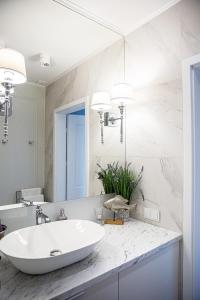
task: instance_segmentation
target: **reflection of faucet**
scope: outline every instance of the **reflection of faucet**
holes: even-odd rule
[[[33,206],[33,201],[27,200],[26,200],[23,198],[21,198],[20,201],[21,202],[23,203],[25,207],[32,206]]]
[[[39,225],[43,223],[47,223],[51,222],[50,218],[42,212],[42,209],[40,205],[37,205],[36,208],[36,224]]]

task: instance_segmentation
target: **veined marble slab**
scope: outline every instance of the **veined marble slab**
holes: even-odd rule
[[[181,234],[158,227],[133,219],[122,226],[110,225],[105,225],[106,234],[104,239],[100,242],[93,253],[88,257],[80,262],[56,271],[44,275],[34,276],[24,274],[16,269],[3,257],[0,264],[0,278],[1,282],[0,299],[19,300],[25,299],[30,300],[35,299],[39,300],[54,299],[59,299],[59,296],[64,295],[66,298],[79,292],[106,278],[116,272],[118,272],[132,265],[135,265],[148,257],[160,252],[165,248],[181,239]],[[66,240],[68,234],[66,231]]]

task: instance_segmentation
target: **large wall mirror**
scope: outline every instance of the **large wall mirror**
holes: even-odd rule
[[[103,126],[103,144],[99,112],[91,109],[92,99],[95,92],[102,91],[109,92],[114,83],[121,80],[123,68],[123,44],[120,36],[64,8],[54,1],[9,1],[1,1],[0,8],[2,24],[0,31],[0,49],[13,49],[23,55],[25,62],[26,81],[22,84],[13,84],[14,90],[12,96],[12,113],[8,118],[8,139],[6,143],[2,142],[5,119],[4,112],[0,111],[0,205],[26,205],[25,200],[37,202],[49,202],[62,201],[100,194],[104,191],[101,184],[97,178],[98,164],[104,166],[115,161],[124,162],[126,141],[125,124],[123,129],[124,139],[123,143],[120,142],[120,120]],[[6,63],[16,69],[11,63],[16,62],[15,58],[0,59],[0,68],[7,68]],[[110,112],[110,117],[120,118],[120,113],[118,105],[114,105]],[[1,90],[1,104],[4,104],[4,94]],[[82,48],[78,47],[80,40],[85,41]],[[118,40],[114,47],[106,48],[111,44]],[[76,23],[72,34],[72,22]],[[5,84],[1,77],[1,89]],[[9,26],[5,26],[9,15]],[[23,12],[27,11],[26,18]]]

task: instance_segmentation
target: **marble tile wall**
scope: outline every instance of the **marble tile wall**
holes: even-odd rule
[[[127,80],[133,85],[135,102],[127,108],[126,133],[126,154],[127,158],[138,171],[144,164],[144,177],[142,183],[145,200],[137,199],[138,205],[136,215],[138,219],[143,219],[143,206],[159,207],[161,214],[161,219],[158,225],[175,230],[182,230],[182,194],[183,186],[182,182],[183,172],[182,95],[181,68],[182,60],[200,52],[200,0],[182,0],[182,1],[137,30],[128,35],[126,44],[127,52],[126,62]],[[101,90],[110,90],[112,85],[122,79],[122,42],[119,41],[79,66],[49,86],[46,93],[46,188],[48,199],[52,200],[53,128],[53,112],[56,107],[85,96],[91,96],[94,91]],[[105,163],[118,160],[124,163],[125,155],[125,145],[119,145],[119,128],[105,128],[105,145],[100,145],[100,132],[96,112],[90,111],[90,195],[100,194],[102,188],[95,175],[97,162]]]

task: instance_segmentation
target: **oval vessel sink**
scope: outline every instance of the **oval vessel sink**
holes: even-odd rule
[[[0,251],[7,256],[14,266],[23,272],[30,274],[41,274],[53,271],[81,260],[89,255],[93,251],[96,244],[103,238],[105,231],[103,227],[91,221],[83,220],[63,220],[65,221],[60,221],[49,223],[28,227],[14,231],[3,238],[0,242]]]

